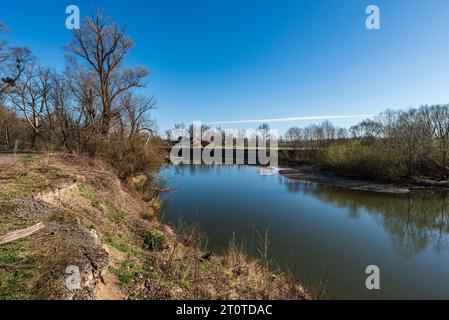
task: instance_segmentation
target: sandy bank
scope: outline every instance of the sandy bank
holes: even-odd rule
[[[376,182],[340,177],[330,172],[314,167],[307,166],[302,168],[281,170],[280,174],[285,177],[290,179],[308,181],[317,183],[327,185],[355,190],[366,191],[381,193],[406,194],[412,190],[408,187],[395,184]]]
[[[288,169],[280,170],[279,172],[282,176],[290,179],[308,181],[316,183],[355,190],[383,193],[396,194],[407,194],[414,191],[423,190],[428,190],[449,191],[449,181],[438,181],[422,178],[415,178],[407,182],[401,183],[388,183],[380,181],[372,181],[339,176],[333,172],[314,165],[304,165],[294,169]]]

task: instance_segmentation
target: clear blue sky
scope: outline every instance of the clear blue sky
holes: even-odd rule
[[[449,0],[370,0],[293,0],[289,1],[209,0],[165,0],[155,1],[141,0],[75,1],[50,0],[44,1],[23,0],[19,1],[2,1],[0,5],[0,17],[12,31],[6,36],[13,45],[28,45],[44,64],[62,68],[65,64],[62,47],[70,42],[71,34],[65,27],[65,8],[69,3],[80,6],[82,17],[100,7],[119,24],[125,24],[136,44],[128,60],[130,65],[145,65],[151,70],[151,82],[146,92],[158,96],[159,108],[154,114],[162,132],[177,122],[277,118],[324,115],[373,114],[391,108],[405,108],[422,104],[449,103]],[[370,31],[365,28],[365,9],[370,3],[380,6],[382,30]],[[304,125],[299,122],[270,125],[283,130],[290,125]],[[350,121],[342,121],[340,125],[348,125]]]

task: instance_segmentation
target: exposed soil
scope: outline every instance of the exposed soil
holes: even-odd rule
[[[23,160],[24,155],[18,154],[20,155],[16,155],[10,154],[0,153],[0,165],[10,165],[21,161],[22,158]]]
[[[158,222],[157,215],[161,205],[156,187],[140,176],[127,183],[121,181],[102,163],[93,163],[75,155],[29,155],[22,158],[19,162],[0,165],[0,236],[41,223],[45,225],[44,229],[29,237],[0,247],[0,299],[96,299],[109,300],[132,299],[306,299],[310,297],[290,275],[268,270],[263,263],[249,259],[232,245],[227,253],[219,255],[202,252],[201,232],[192,228],[172,228]],[[73,267],[79,271],[80,281],[76,287],[71,286],[74,274]]]
[[[285,177],[290,179],[307,181],[354,190],[366,191],[380,193],[403,194],[407,194],[414,190],[421,189],[428,189],[449,190],[449,181],[436,181],[416,178],[415,180],[404,183],[389,183],[344,177],[340,176],[334,172],[322,168],[314,165],[303,165],[293,169],[288,169],[280,170],[280,174]]]
[[[406,187],[394,184],[380,183],[355,179],[340,177],[333,173],[314,166],[305,166],[297,169],[289,169],[281,170],[280,173],[284,177],[296,180],[301,180],[313,182],[321,184],[356,190],[384,193],[405,194],[410,193],[410,189]]]

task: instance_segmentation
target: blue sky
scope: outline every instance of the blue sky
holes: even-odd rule
[[[293,0],[289,1],[211,0],[147,0],[69,1],[53,0],[41,1],[23,0],[19,2],[2,1],[0,5],[0,18],[11,30],[7,37],[11,44],[29,46],[40,59],[41,64],[64,68],[63,46],[70,42],[71,34],[65,27],[65,7],[70,4],[79,5],[82,17],[101,7],[117,23],[127,25],[130,36],[137,42],[127,61],[131,65],[146,65],[151,71],[150,83],[145,93],[157,96],[160,108],[152,115],[157,119],[161,133],[177,122],[189,123],[193,120],[216,121],[330,115],[374,114],[389,108],[397,109],[420,105],[449,102],[449,0],[370,0]],[[365,29],[365,9],[370,3],[380,6],[382,30],[370,30]],[[296,121],[289,123],[272,123],[271,127],[283,130],[290,126],[308,124]],[[335,122],[339,125],[349,125],[357,120]]]

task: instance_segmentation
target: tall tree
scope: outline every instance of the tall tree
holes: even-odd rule
[[[117,118],[119,114],[119,108],[118,103],[120,96],[125,94],[135,88],[144,86],[143,80],[149,73],[147,69],[142,67],[130,68],[124,68],[124,62],[126,57],[133,45],[133,41],[126,35],[126,29],[117,25],[98,12],[97,14],[84,20],[82,28],[74,31],[73,40],[71,44],[66,48],[71,64],[79,69],[83,68],[85,72],[94,74],[95,78],[95,86],[93,86],[96,95],[100,101],[100,132],[104,135],[108,135],[112,125],[113,120]]]
[[[298,143],[303,137],[303,131],[301,128],[297,127],[292,127],[287,130],[286,135],[287,141],[288,139],[290,143]]]
[[[428,110],[430,121],[432,125],[434,133],[438,141],[439,145],[439,152],[441,156],[441,163],[445,174],[447,174],[448,165],[447,164],[448,160],[449,144],[449,105],[436,105],[426,109]]]
[[[25,69],[28,62],[32,59],[31,52],[28,48],[18,47],[7,47],[7,41],[0,38],[0,95],[5,93],[6,91],[15,86],[16,83]],[[5,32],[6,28],[4,24],[0,20],[0,34]]]
[[[8,99],[14,109],[18,111],[26,120],[31,127],[33,134],[31,144],[34,149],[35,144],[41,129],[44,125],[45,120],[49,119],[47,115],[51,113],[49,105],[50,93],[50,71],[41,67],[34,61],[24,70],[12,89],[8,91]]]
[[[269,124],[265,123],[264,123],[257,127],[259,134],[262,134],[262,138],[266,140],[268,140],[270,137],[270,128]]]

